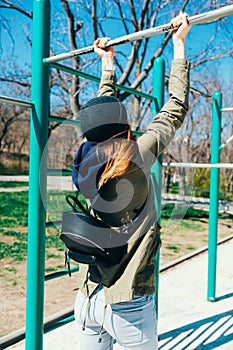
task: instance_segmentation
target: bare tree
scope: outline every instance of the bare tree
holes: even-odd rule
[[[24,145],[28,139],[28,130],[26,130],[24,123],[24,128],[19,128],[20,124],[19,123],[26,122],[24,121],[29,120],[28,114],[25,109],[25,108],[0,104],[0,151],[16,152],[20,153]],[[15,131],[15,126],[17,123],[18,127]],[[23,133],[18,130],[24,131]]]
[[[113,21],[118,24],[121,29],[122,35],[137,31],[160,24],[162,16],[170,19],[175,13],[177,9],[184,10],[190,5],[192,11],[197,13],[203,11],[211,10],[214,6],[212,1],[207,2],[202,1],[195,5],[190,0],[182,1],[177,1],[175,11],[172,2],[168,0],[164,1],[141,0],[136,2],[132,0],[127,2],[123,1],[115,0],[110,4],[108,0],[103,1],[81,2],[80,1],[72,2],[61,0],[61,4],[65,15],[67,25],[63,22],[64,29],[69,43],[69,49],[73,50],[80,47],[80,43],[91,42],[98,36],[108,36],[109,27],[105,22]],[[166,54],[165,50],[168,46],[172,35],[169,33],[160,38],[156,43],[150,38],[135,42],[129,44],[129,47],[125,53],[120,47],[116,60],[116,64],[120,73],[117,81],[121,84],[126,84],[133,88],[141,89],[146,87],[144,83],[153,67],[153,63],[155,59],[163,54]],[[68,78],[63,74],[57,71],[53,71],[54,76],[51,80],[51,85],[58,81],[61,87],[70,97],[70,106],[73,116],[77,118],[81,103],[80,100],[80,92],[81,86],[79,77],[73,76]],[[215,33],[206,45],[206,47],[195,55],[192,64],[194,68],[208,61],[231,55],[233,49],[227,48],[221,53],[216,52],[217,45],[215,39],[219,27],[226,27],[226,20],[220,21]],[[17,6],[14,1],[0,0],[0,7],[14,10],[19,12],[31,19],[33,15],[17,3]],[[85,69],[85,67],[90,66],[94,73],[93,59],[90,60],[86,57],[77,57],[73,59],[72,67],[75,69]],[[140,110],[139,106],[141,99],[135,98],[135,124],[138,124],[140,117]],[[2,75],[1,80],[6,81],[12,81],[12,77]],[[119,93],[119,97],[122,101],[129,95],[125,93]],[[227,30],[226,35],[232,38],[231,31]],[[228,4],[227,0],[220,5]],[[20,78],[17,83],[23,83]],[[56,47],[58,43],[51,45]],[[80,20],[81,16],[84,20]]]
[[[176,2],[176,6],[174,10],[174,2],[167,0],[162,1],[142,0],[137,1],[132,0],[126,1],[112,0],[96,1],[78,0],[74,2],[60,0],[60,6],[52,20],[52,32],[51,55],[64,51],[74,50],[90,44],[99,36],[110,36],[112,32],[112,23],[114,28],[120,28],[116,36],[120,36],[168,22],[170,18],[177,14],[181,9],[186,10],[190,15],[211,10],[220,5],[216,2],[202,0],[197,3],[191,0],[180,0]],[[167,59],[171,59],[171,34],[165,34],[158,37],[150,38],[117,47],[115,62],[117,69],[118,83],[151,93],[151,75],[155,59],[162,55]],[[208,76],[213,76],[214,64],[215,60],[219,60],[232,55],[232,19],[227,17],[212,24],[211,37],[199,47],[195,44],[195,50],[189,49],[189,55],[192,65],[192,85],[211,95],[218,88]],[[96,92],[98,86],[76,76],[71,76],[57,70],[52,70],[50,81],[51,94],[56,103],[51,107],[54,113],[61,111],[67,117],[78,118],[80,107],[84,101]],[[188,152],[187,161],[209,161],[210,153],[210,133],[209,129],[210,121],[210,105],[203,100],[192,98],[189,116],[182,132],[186,135],[180,135],[182,142],[185,136],[186,143],[181,142],[180,147],[185,145]],[[30,69],[23,70],[16,66],[13,59],[3,60],[3,69],[0,75],[0,80],[5,83],[19,85],[28,96],[30,89]],[[14,33],[8,22],[9,10],[26,18],[30,27],[33,14],[22,6],[18,1],[0,0],[1,16],[1,25],[9,34],[12,45],[14,45]],[[94,75],[100,76],[99,60],[95,56],[83,55],[65,63],[75,69],[85,71]],[[138,97],[130,98],[134,125],[142,125],[142,119],[146,114],[152,103]],[[24,32],[29,46],[32,40],[29,29]],[[129,93],[119,92],[118,96],[122,101],[129,97]],[[182,161],[181,154],[185,152],[180,149],[175,156],[177,160]],[[53,123],[50,127],[49,131],[50,135],[57,125]],[[221,1],[221,6],[228,5],[229,1]],[[199,135],[199,142],[195,142],[195,134]],[[204,28],[208,30],[209,23]],[[194,39],[201,42],[201,38]],[[209,73],[204,75],[203,70]],[[224,31],[224,36],[219,34]],[[8,12],[4,12],[6,8]]]

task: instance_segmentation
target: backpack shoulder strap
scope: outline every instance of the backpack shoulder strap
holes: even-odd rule
[[[76,196],[71,194],[69,194],[66,196],[66,200],[68,204],[72,207],[74,211],[77,211],[77,205],[81,211],[87,213],[88,213],[89,210],[86,208],[84,206],[80,201],[78,198],[79,192],[80,191],[77,191]]]
[[[95,217],[95,219],[102,221],[102,220],[98,218],[94,210],[93,209],[93,207],[99,195],[99,194],[93,199],[89,207],[88,206],[86,202],[86,209],[84,206],[78,198],[80,192],[78,191],[77,190],[76,195],[70,194],[67,195],[66,198],[67,203],[70,205],[75,212],[79,212],[79,210],[77,210],[77,205],[81,212],[82,212]],[[111,226],[105,223],[105,225],[111,228]],[[93,216],[91,213],[92,209],[93,210]]]

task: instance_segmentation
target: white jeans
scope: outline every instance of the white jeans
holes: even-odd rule
[[[88,299],[79,290],[75,302],[75,318],[78,324],[79,337],[80,341],[80,350],[112,350],[114,338],[117,342],[116,349],[121,350],[126,350],[130,349],[139,350],[156,350],[158,347],[157,330],[157,326],[154,296],[135,296],[133,301],[108,305],[105,309],[104,290],[99,288],[90,298],[90,303],[88,306]],[[100,335],[101,326],[103,326],[102,331],[102,341],[98,342]],[[86,322],[85,330],[82,329],[84,321]]]

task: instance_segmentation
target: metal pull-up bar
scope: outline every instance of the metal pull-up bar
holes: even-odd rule
[[[34,104],[30,102],[25,101],[18,99],[13,98],[6,96],[2,96],[1,94],[0,98],[0,102],[1,102],[9,104],[17,105],[23,107],[33,108],[34,106]]]
[[[134,41],[140,40],[168,32],[172,31],[176,28],[170,23],[166,24],[144,30],[140,31],[110,40],[106,46],[107,47],[120,45]],[[207,22],[212,22],[223,17],[233,14],[233,5],[229,5],[224,7],[201,14],[195,15],[188,18],[188,20],[191,25],[209,23]],[[94,51],[93,45],[89,46],[79,49],[70,51],[70,52],[60,54],[50,57],[43,59],[43,63],[50,63],[72,58],[81,55],[89,53]]]

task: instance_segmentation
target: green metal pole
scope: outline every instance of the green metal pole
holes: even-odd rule
[[[157,99],[157,109],[155,104],[153,107],[153,112],[156,113],[161,109],[164,103],[164,97],[165,75],[165,62],[163,58],[159,57],[154,61],[153,74],[153,94]],[[152,167],[151,171],[152,179],[154,185],[155,195],[155,206],[157,214],[158,222],[160,224],[161,206],[162,179],[162,166],[163,156],[162,153]],[[156,295],[155,295],[157,315],[158,317],[158,299],[159,277],[159,266],[160,254],[158,250],[155,259],[155,285]]]
[[[220,168],[210,168],[210,195],[209,218],[209,228],[208,251],[208,284],[207,299],[210,301],[215,301],[216,299],[215,295],[216,289],[216,276],[217,254],[217,247],[218,225],[218,218],[219,196],[219,190]],[[212,131],[211,154],[211,164],[220,162],[220,152],[219,148],[221,144],[221,119],[222,97],[222,92],[217,92],[213,95],[212,112]]]
[[[30,123],[30,157],[29,180],[29,197],[28,230],[28,249],[27,272],[27,288],[26,311],[26,349],[31,350],[39,350],[43,349],[43,318],[44,296],[44,276],[45,254],[45,208],[43,204],[43,200],[46,194],[47,178],[46,171],[47,167],[46,163],[47,157],[42,156],[47,144],[49,103],[49,67],[43,65],[42,61],[43,57],[48,57],[50,44],[49,40],[50,34],[50,0],[35,0],[33,10],[33,26],[32,63],[32,77],[31,100],[35,107],[32,109]]]

